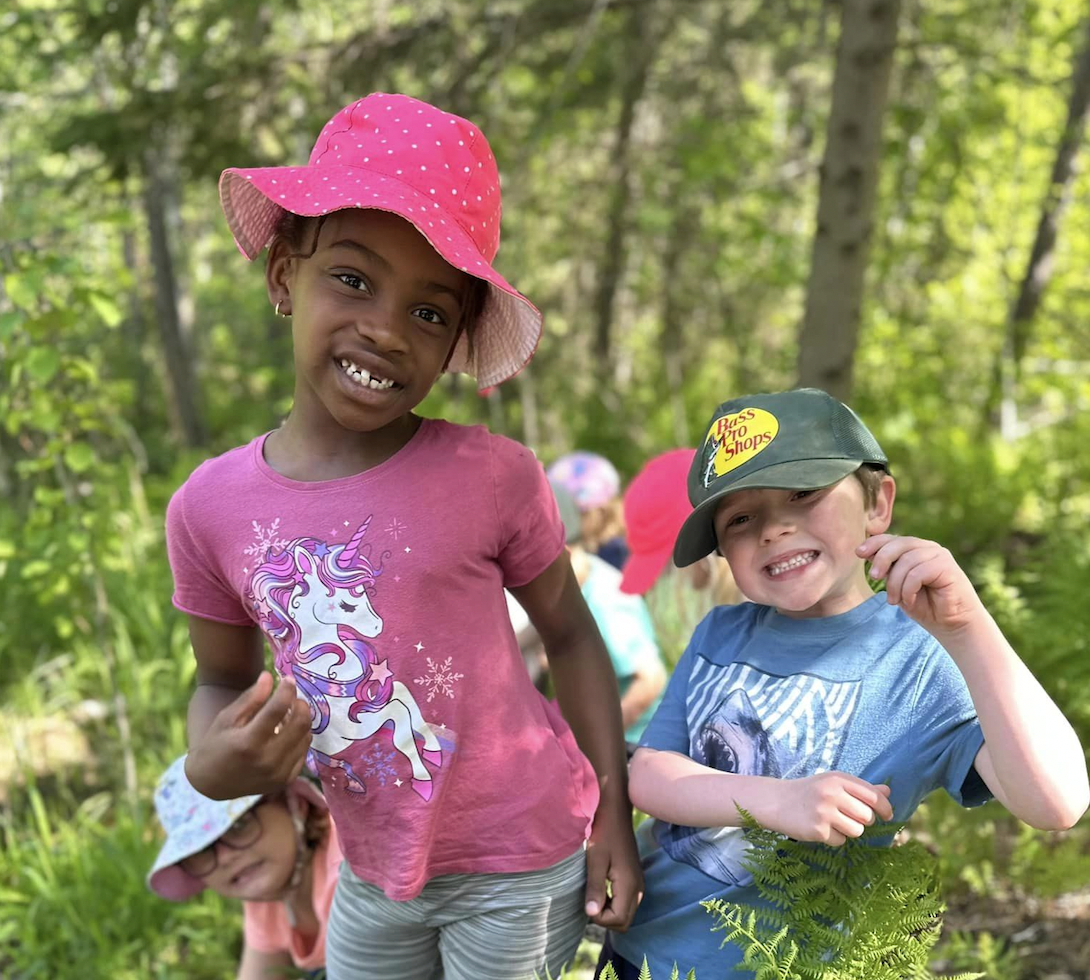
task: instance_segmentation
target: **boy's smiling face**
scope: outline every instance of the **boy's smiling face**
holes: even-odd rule
[[[892,478],[884,475],[874,505],[867,504],[861,482],[851,475],[830,486],[817,490],[743,489],[724,498],[715,512],[715,531],[720,550],[727,560],[739,588],[751,601],[775,607],[780,613],[796,618],[828,617],[848,611],[872,596],[862,561],[854,551],[868,536],[884,532],[890,524],[895,488]]]

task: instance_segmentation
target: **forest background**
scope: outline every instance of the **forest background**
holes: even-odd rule
[[[1082,167],[1090,86],[1090,4],[1085,0],[413,0],[263,0],[26,0],[0,10],[0,859],[0,974],[6,977],[231,977],[239,942],[235,912],[214,898],[174,907],[145,893],[142,878],[158,846],[148,801],[158,772],[184,748],[184,710],[194,673],[182,617],[172,610],[161,523],[168,496],[199,461],[277,425],[289,406],[292,370],[289,330],[269,307],[260,270],[239,257],[217,207],[216,180],[223,167],[301,162],[331,112],[371,90],[404,91],[470,117],[488,133],[501,166],[506,204],[499,269],[545,310],[546,335],[530,369],[484,398],[467,378],[445,378],[423,409],[521,438],[546,461],[575,446],[607,454],[627,478],[654,452],[697,442],[711,407],[730,395],[815,382],[852,401],[897,464],[899,531],[940,539],[961,560],[1014,643],[1090,744],[1090,414],[1090,180]],[[994,806],[963,814],[937,799],[912,824],[920,840],[941,842],[943,883],[953,907],[939,965],[985,965],[995,980],[1086,976],[1090,828],[1049,836],[1016,827]]]

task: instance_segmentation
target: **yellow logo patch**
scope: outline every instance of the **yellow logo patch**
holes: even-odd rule
[[[706,453],[710,450],[704,474],[704,487],[708,487],[711,482],[750,460],[765,449],[777,435],[779,427],[778,419],[768,411],[758,408],[745,408],[735,413],[722,416],[714,420],[710,427],[705,440]]]

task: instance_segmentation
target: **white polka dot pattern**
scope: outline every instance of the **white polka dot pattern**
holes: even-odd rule
[[[251,261],[269,244],[283,210],[309,217],[347,208],[372,208],[392,212],[410,221],[450,265],[486,281],[492,287],[475,332],[472,358],[464,335],[456,348],[449,370],[475,374],[480,390],[491,387],[515,375],[532,358],[542,331],[541,313],[491,266],[500,245],[500,184],[495,160],[483,134],[469,121],[404,95],[374,93],[342,109],[323,127],[306,166],[224,170],[219,185],[221,204],[239,249]]]

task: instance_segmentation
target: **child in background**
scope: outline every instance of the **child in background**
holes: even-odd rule
[[[621,572],[584,548],[581,542],[581,516],[574,500],[564,487],[554,483],[553,488],[564,527],[573,570],[579,583],[582,593],[604,639],[618,682],[621,698],[621,710],[626,740],[631,743],[638,742],[660,701],[666,682],[666,675],[650,618],[641,598],[621,591]]]
[[[323,128],[306,166],[224,171],[220,199],[237,245],[252,260],[268,245],[265,275],[270,305],[292,322],[295,387],[292,411],[281,427],[200,466],[172,498],[166,521],[177,608],[188,614],[199,682],[189,707],[188,778],[199,791],[215,799],[278,792],[311,757],[319,773],[345,858],[328,926],[327,967],[330,980],[427,980],[442,971],[447,980],[514,980],[560,970],[578,946],[588,915],[601,925],[625,928],[639,899],[641,880],[631,827],[625,752],[610,660],[573,576],[555,503],[541,467],[528,449],[484,429],[421,418],[413,413],[444,370],[472,371],[481,389],[501,383],[528,362],[540,338],[541,314],[491,267],[499,245],[500,193],[497,165],[482,132],[466,120],[402,95],[373,94],[342,109]],[[504,586],[517,597],[545,644],[561,710],[557,712],[529,683],[506,612]],[[282,681],[277,690],[262,666],[266,639]]]
[[[620,476],[611,462],[598,454],[585,451],[575,451],[560,457],[547,470],[547,475],[552,484],[562,486],[575,500],[581,515],[581,539],[584,548],[618,569],[622,568],[628,555],[620,494]]]
[[[655,457],[645,464],[630,483],[623,496],[624,515],[630,554],[624,565],[621,592],[644,597],[656,634],[670,667],[676,664],[698,623],[717,605],[738,603],[744,600],[733,579],[726,561],[718,554],[710,554],[683,569],[675,568],[670,559],[678,532],[691,511],[686,490],[687,474],[695,454],[693,449],[674,449]]]
[[[1016,816],[1039,829],[1068,829],[1083,815],[1090,797],[1085,759],[1074,731],[1005,639],[950,553],[935,542],[888,534],[896,489],[885,454],[855,413],[822,391],[806,389],[732,399],[718,407],[689,471],[688,490],[693,509],[676,539],[674,562],[683,568],[719,548],[749,603],[715,608],[698,627],[630,766],[633,803],[654,817],[643,855],[647,894],[628,933],[611,933],[602,957],[612,959],[623,980],[635,980],[644,954],[655,977],[668,976],[673,963],[702,977],[733,975],[741,950],[726,946],[700,902],[719,898],[753,905],[760,902],[745,866],[739,806],[764,826],[796,839],[838,846],[876,820],[906,820],[929,793],[941,787],[967,807],[996,797]],[[886,579],[886,592],[873,594],[868,579],[876,579]]]
[[[237,980],[277,980],[292,966],[312,972],[325,966],[326,929],[342,854],[321,793],[305,778],[298,778],[272,797],[252,795],[230,800],[212,800],[195,791],[184,774],[184,757],[177,759],[160,778],[155,794],[156,813],[168,836],[146,880],[150,889],[167,900],[186,901],[207,887],[226,898],[243,900],[244,942]]]

